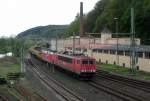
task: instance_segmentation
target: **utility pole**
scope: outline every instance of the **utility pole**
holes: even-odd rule
[[[21,71],[22,73],[25,72],[24,67],[24,49],[23,51],[24,47],[24,42],[23,40],[23,45],[21,47],[21,52],[20,50],[21,54],[20,56],[21,60]]]
[[[23,72],[23,62],[22,58],[23,60],[22,56],[22,52],[23,48],[21,47],[20,55],[21,61],[20,60],[21,64],[21,72]]]
[[[116,51],[116,56],[117,66],[119,66],[119,61],[118,48],[119,45],[118,44],[119,39],[118,32],[118,18],[114,18],[116,27],[116,39],[117,37],[116,48],[117,48]]]
[[[75,52],[75,33],[73,33],[73,55]]]
[[[50,47],[49,47],[52,51],[52,46],[51,37],[49,41],[50,41]]]
[[[14,48],[13,50],[14,46],[14,40],[15,39],[11,38],[11,48],[12,56],[14,56]]]
[[[89,51],[90,49],[90,33],[89,35]]]
[[[132,6],[131,11],[131,41],[130,54],[130,62],[131,70],[133,71],[135,68],[136,63],[135,62],[135,23],[134,19],[135,21],[134,16],[134,9]]]
[[[56,51],[58,51],[58,37],[56,35]]]

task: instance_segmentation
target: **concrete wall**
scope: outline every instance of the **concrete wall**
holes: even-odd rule
[[[108,64],[114,64],[115,61],[117,63],[116,55],[114,54],[115,55],[102,53],[95,52],[97,53],[90,51],[92,50],[88,50],[87,54],[90,56],[94,57],[98,63],[99,62],[106,63],[106,60]],[[135,65],[139,67],[139,70],[146,71],[146,72],[150,72],[150,59],[144,59],[144,57],[142,58],[138,58],[138,63]],[[130,68],[130,57],[128,56],[123,55],[122,57],[122,55],[118,55],[119,57],[119,65],[122,66],[123,66],[124,63],[125,67]]]

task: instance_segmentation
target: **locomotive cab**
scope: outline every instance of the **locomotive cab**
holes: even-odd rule
[[[81,66],[81,72],[95,72],[96,69],[95,64],[95,60],[93,59],[85,59],[81,60],[81,64],[80,62]]]
[[[89,77],[93,77],[96,71],[96,66],[95,59],[81,59],[80,64],[81,68],[80,69],[81,73],[80,71],[81,76],[91,78]]]

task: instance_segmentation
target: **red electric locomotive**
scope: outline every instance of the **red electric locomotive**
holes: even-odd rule
[[[75,54],[70,55],[66,54],[57,54],[55,64],[66,70],[67,70],[80,76],[81,77],[88,78],[92,78],[94,76],[96,69],[95,59],[91,58],[87,56]]]

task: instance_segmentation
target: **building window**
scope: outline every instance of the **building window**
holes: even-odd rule
[[[107,54],[108,54],[108,50],[104,50],[104,53]]]
[[[102,50],[98,50],[98,53],[102,53]]]
[[[101,63],[101,59],[99,59],[99,63]]]
[[[142,59],[143,55],[143,52],[139,52],[137,53],[138,57],[141,57]]]
[[[106,64],[108,64],[108,60],[106,60]]]
[[[136,66],[137,70],[139,70],[139,66]]]
[[[114,65],[116,65],[116,62],[114,60]]]
[[[125,56],[130,56],[130,51],[125,51]]]
[[[150,59],[150,52],[145,52],[145,57],[146,59]]]
[[[123,63],[123,67],[125,67],[125,63]]]
[[[98,51],[95,49],[93,49],[93,53],[96,53]]]
[[[118,55],[124,55],[124,52],[122,51],[118,51]]]
[[[114,50],[110,50],[110,54],[116,54],[116,51]]]

